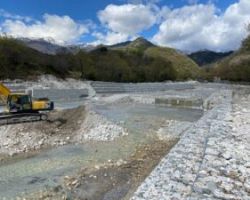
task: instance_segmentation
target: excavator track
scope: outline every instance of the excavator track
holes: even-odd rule
[[[49,118],[48,117],[46,114],[42,113],[22,113],[18,114],[10,113],[0,113],[0,126],[15,124],[24,123],[28,123],[41,121],[45,121]]]

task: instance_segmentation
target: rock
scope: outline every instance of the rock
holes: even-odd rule
[[[120,165],[124,164],[124,161],[121,159],[117,161],[116,164],[118,166],[122,166]]]
[[[203,170],[199,172],[199,177],[203,178],[208,176],[210,174],[206,172],[208,171]]]
[[[10,151],[9,156],[13,157],[14,156],[18,154],[15,152],[11,152]]]
[[[244,183],[244,187],[246,192],[249,194],[250,194],[250,183],[249,182],[245,182],[247,183]]]
[[[3,144],[4,147],[9,146],[9,143],[6,142],[4,143]]]
[[[243,114],[244,113],[247,113],[248,111],[248,110],[244,108],[245,109],[242,109]]]
[[[222,200],[239,200],[241,199],[231,194],[226,194],[217,189],[218,190],[215,190],[213,194],[214,196],[215,197]]]
[[[189,174],[185,175],[184,178],[183,176],[181,180],[184,184],[188,185],[192,182],[193,182],[195,177],[193,175]]]
[[[95,169],[99,170],[100,168],[100,166],[96,165],[95,164]]]
[[[43,145],[44,144],[44,140],[43,139],[38,142],[39,145]]]
[[[248,162],[244,164],[244,167],[249,168],[250,168],[250,162]]]
[[[241,176],[241,173],[237,170],[230,170],[226,172],[226,175],[231,178],[234,179],[236,179]]]
[[[224,192],[228,194],[231,193],[234,188],[234,185],[229,183],[223,182],[222,183],[220,186],[224,191]]]
[[[78,184],[78,180],[75,180],[70,184],[74,186]]]
[[[230,152],[226,152],[222,154],[222,157],[227,160],[233,159],[232,158],[232,156]]]
[[[246,179],[247,178],[243,176],[239,176],[239,181],[242,183],[244,183]]]

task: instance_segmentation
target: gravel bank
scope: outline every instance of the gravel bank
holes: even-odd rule
[[[60,146],[71,143],[82,143],[86,142],[90,140],[99,141],[111,141],[118,137],[122,136],[127,135],[127,132],[121,127],[106,119],[106,118],[95,113],[83,106],[77,108],[59,111],[54,111],[49,114],[49,121],[45,122],[30,123],[4,126],[0,127],[0,156],[5,155],[12,156],[17,154],[30,152],[35,151],[46,148]]]
[[[90,140],[99,141],[111,141],[119,137],[125,136],[129,133],[122,127],[108,120],[104,117],[92,111],[89,111],[84,122],[81,126],[78,132],[80,133],[76,135],[76,142],[79,141],[83,142],[86,141]],[[82,135],[81,132],[85,132]]]

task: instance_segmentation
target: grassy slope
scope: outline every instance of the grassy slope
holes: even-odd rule
[[[250,35],[248,38],[243,41],[242,46],[239,50],[230,56],[226,58],[220,62],[217,63],[212,71],[212,75],[215,76],[222,78],[223,80],[240,81],[245,81],[250,82]]]
[[[119,50],[127,53],[128,54],[140,54],[144,56],[142,57],[145,57],[162,60],[166,63],[171,64],[172,68],[171,72],[169,73],[174,73],[173,78],[174,76],[174,80],[181,80],[194,79],[201,76],[201,71],[197,64],[191,59],[187,56],[182,54],[171,48],[161,47],[156,46],[142,38],[140,38],[129,44],[122,47],[117,48],[116,50]]]
[[[150,47],[145,51],[145,55],[150,56],[148,57],[153,57],[157,58],[158,57],[162,58],[167,61],[169,61],[174,64],[173,65],[177,75],[177,79],[183,80],[182,79],[194,78],[198,76],[199,76],[199,72],[200,70],[197,64],[192,60],[186,56],[179,53],[175,50],[170,48],[156,47]]]

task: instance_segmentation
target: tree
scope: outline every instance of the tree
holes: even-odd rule
[[[249,35],[250,33],[250,23],[249,23],[246,28],[246,29]]]
[[[78,62],[76,63],[78,63],[77,66],[78,64],[77,70],[81,73],[80,78],[82,79],[86,79],[87,77],[88,70],[91,68],[92,62],[90,56],[85,52],[81,50],[77,53],[76,58]]]

